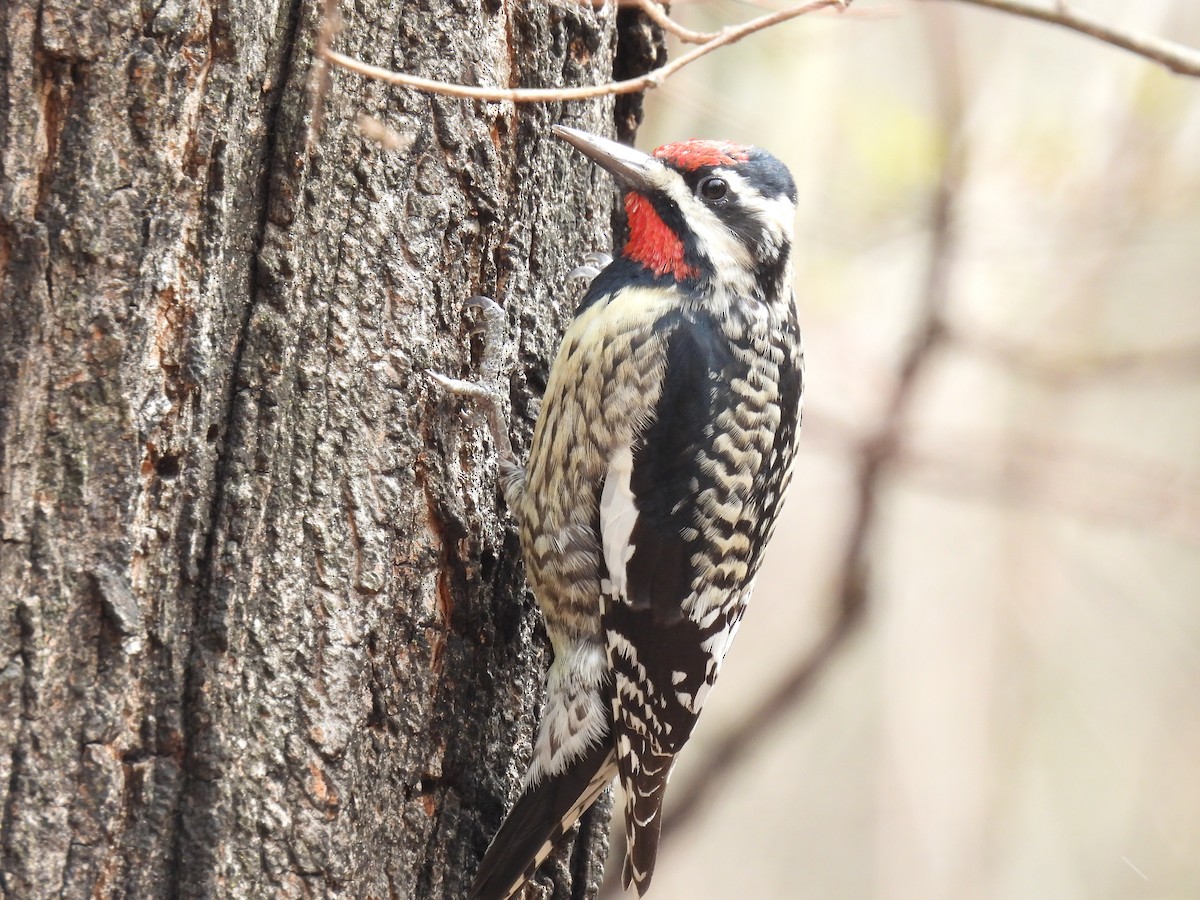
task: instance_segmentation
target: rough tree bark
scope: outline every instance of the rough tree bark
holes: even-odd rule
[[[479,374],[463,301],[480,292],[507,307],[513,438],[526,444],[553,349],[575,298],[564,277],[586,251],[609,248],[611,188],[547,131],[552,121],[630,135],[639,107],[608,102],[527,108],[429,98],[334,73],[321,133],[310,143],[310,75],[320,4],[311,0],[2,0],[0,21],[0,889],[7,897],[311,896],[458,897],[516,788],[536,716],[546,652],[537,614],[523,587],[515,538],[496,490],[494,456],[483,425],[430,386],[427,366],[465,378]],[[358,0],[344,5],[339,48],[375,62],[447,80],[531,86],[589,83],[650,68],[661,47],[642,19],[585,4]],[[607,809],[559,857],[542,895],[567,898],[593,894],[604,855]],[[411,148],[392,153],[364,139],[355,122],[365,112],[412,136]]]

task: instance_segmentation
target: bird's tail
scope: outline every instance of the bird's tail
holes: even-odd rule
[[[627,890],[632,883],[641,898],[648,890],[655,866],[660,837],[662,804],[668,779],[674,762],[674,756],[645,752],[639,756],[637,770],[628,774],[622,772],[622,784],[625,791],[625,822],[627,845],[622,874],[623,887]]]
[[[608,689],[604,680],[605,664],[604,649],[593,640],[565,647],[557,654],[547,676],[547,698],[531,763],[521,794],[486,852],[468,895],[479,900],[505,900],[515,894],[553,850],[554,846],[616,776],[617,769],[608,722]]]
[[[545,778],[537,784],[526,788],[508,815],[483,858],[468,896],[480,900],[508,900],[523,886],[552,851],[555,845],[614,778],[617,770],[613,752],[606,742],[601,742],[562,772]]]

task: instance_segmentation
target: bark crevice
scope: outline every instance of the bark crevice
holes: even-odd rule
[[[242,389],[243,358],[255,309],[266,288],[262,257],[268,236],[274,181],[281,163],[279,156],[280,126],[286,90],[293,75],[303,4],[302,0],[294,0],[288,5],[287,21],[278,55],[283,62],[279,73],[269,77],[262,151],[250,153],[263,159],[255,193],[257,213],[253,249],[249,256],[247,295],[229,354],[228,382],[221,401],[223,424],[209,426],[205,441],[216,444],[211,502],[202,523],[204,547],[197,566],[200,577],[189,593],[191,620],[182,695],[181,722],[181,778],[170,853],[168,894],[173,897],[188,896],[190,886],[206,880],[196,863],[212,856],[202,837],[190,837],[186,822],[187,802],[197,791],[197,782],[212,783],[201,771],[212,767],[212,759],[198,763],[193,746],[211,729],[196,708],[203,685],[203,648],[219,653],[229,650],[223,626],[219,624],[213,568],[216,555],[221,510],[226,504],[233,473],[232,455],[240,439],[237,422],[238,396]],[[220,47],[228,42],[222,37],[223,23],[218,15],[213,15],[208,34],[211,55],[202,74],[206,83]],[[218,166],[225,143],[215,141],[210,166]],[[223,179],[216,179],[216,186],[222,186]]]
[[[612,100],[554,110],[446,102],[333,73],[322,133],[310,142],[308,82],[319,9],[296,0],[265,7],[186,0],[143,7],[135,0],[16,0],[0,8],[0,149],[5,165],[0,203],[0,653],[0,886],[12,896],[460,896],[519,781],[536,721],[547,650],[538,615],[521,579],[519,546],[496,490],[494,453],[482,422],[430,390],[426,367],[468,375],[477,368],[463,302],[474,293],[502,294],[510,317],[512,440],[527,443],[536,394],[576,296],[564,279],[585,251],[609,247],[610,200],[587,165],[547,134],[553,114],[598,132],[612,128]],[[340,44],[431,71],[502,72],[518,82],[601,81],[612,77],[616,23],[591,8],[497,7],[490,16],[447,0],[404,6],[365,0],[346,9]],[[599,874],[600,824],[548,870],[558,896],[590,891]],[[410,148],[392,153],[362,139],[360,113],[412,133]]]

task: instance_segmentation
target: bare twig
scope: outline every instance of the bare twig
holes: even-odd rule
[[[335,65],[373,79],[416,89],[428,93],[485,101],[527,103],[581,100],[640,92],[654,88],[684,67],[719,48],[735,43],[752,34],[806,14],[829,8],[846,9],[852,0],[809,0],[803,3],[761,16],[739,25],[724,28],[710,40],[656,69],[639,77],[616,82],[570,88],[505,88],[470,86],[419,77],[374,66],[327,48],[323,52],[324,58]]]
[[[1066,2],[1038,3],[1027,0],[955,0],[959,2],[987,8],[1063,27],[1161,64],[1174,73],[1191,77],[1200,77],[1200,50],[1155,36],[1112,25],[1087,12],[1075,9]]]
[[[370,78],[430,93],[484,101],[528,103],[581,100],[640,92],[657,87],[679,70],[719,48],[736,43],[747,36],[805,14],[832,7],[846,11],[853,0],[812,0],[771,12],[736,26],[729,26],[717,32],[696,32],[677,23],[653,0],[633,0],[656,24],[688,43],[699,44],[694,49],[648,73],[633,79],[571,88],[505,88],[464,85],[416,76],[375,66],[331,49],[329,43],[336,26],[336,3],[326,0],[316,54],[322,62],[314,73],[319,87],[314,92],[314,103],[324,95],[327,79],[326,62]],[[1067,28],[1159,63],[1178,74],[1200,78],[1200,50],[1151,35],[1113,26],[1087,13],[1074,10],[1063,1],[1047,6],[1025,0],[956,0]],[[315,118],[320,118],[320,110],[314,109]]]
[[[1200,375],[1200,344],[1192,342],[1152,349],[1121,351],[1075,357],[1051,354],[1030,346],[954,326],[950,328],[951,337],[957,343],[995,361],[1016,373],[1049,384],[1065,384],[1092,379],[1120,377],[1161,380],[1193,379]]]
[[[719,32],[697,32],[682,26],[669,16],[656,0],[636,0],[636,4],[651,20],[665,31],[673,34],[684,43],[703,44],[719,38]]]
[[[668,814],[663,825],[664,845],[671,846],[667,835],[680,830],[700,811],[703,801],[711,796],[712,787],[741,761],[745,755],[760,746],[759,740],[786,719],[786,714],[809,695],[829,666],[856,631],[866,612],[866,584],[858,581],[843,586],[842,597],[832,621],[826,627],[821,639],[771,691],[764,701],[716,743],[685,787],[668,801]],[[868,516],[859,516],[850,544],[852,554],[858,555],[866,541]]]
[[[412,131],[402,132],[392,128],[378,119],[361,113],[358,118],[358,126],[363,135],[379,144],[386,149],[395,152],[405,152],[412,146],[416,136]]]
[[[677,71],[717,49],[737,42],[749,35],[805,14],[832,7],[846,10],[853,0],[813,0],[766,14],[739,25],[708,33],[690,30],[673,21],[654,0],[636,0],[637,5],[658,24],[684,41],[699,44],[694,49],[640,77],[595,85],[570,88],[506,88],[463,85],[401,73],[372,65],[328,48],[332,17],[325,15],[316,55],[324,60],[366,77],[441,95],[495,102],[505,101],[523,103],[580,100],[639,92],[657,87]],[[1159,63],[1176,73],[1200,78],[1200,50],[1150,35],[1113,26],[1087,13],[1080,12],[1061,2],[1048,6],[1023,0],[956,0],[1067,28]]]
[[[325,99],[331,87],[331,77],[327,54],[329,46],[340,24],[340,14],[336,0],[324,0],[317,37],[315,54],[316,60],[311,75],[310,88],[311,98],[309,131],[306,143],[306,154],[311,152],[322,130],[325,108]]]
[[[1041,509],[1088,523],[1154,530],[1200,547],[1200,480],[1188,472],[1120,454],[1107,454],[1099,448],[1022,439],[1009,446],[979,435],[941,433],[918,440],[908,439],[888,464],[908,483],[959,498],[975,496],[1002,506]]]

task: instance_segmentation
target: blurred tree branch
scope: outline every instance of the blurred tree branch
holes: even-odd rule
[[[1027,345],[957,325],[947,327],[955,343],[996,361],[1014,372],[1044,383],[1063,384],[1092,379],[1123,377],[1166,380],[1179,379],[1193,379],[1200,375],[1200,344],[1183,342],[1158,348],[1073,356],[1055,354]]]
[[[998,504],[1037,507],[1085,521],[1164,532],[1195,545],[1200,545],[1200,482],[1191,474],[1127,456],[1059,443],[1020,437],[1010,446],[988,437],[944,433],[919,440],[909,439],[891,461],[905,480],[958,497],[976,495]]]
[[[1048,3],[1037,3],[1026,0],[950,0],[955,2],[984,7],[1013,15],[1063,27],[1161,64],[1174,73],[1191,77],[1200,77],[1200,50],[1155,36],[1112,25],[1089,13],[1076,9],[1064,0]]]
[[[1191,473],[1093,447],[1041,440],[1027,436],[1006,443],[991,435],[941,430],[918,436],[907,434],[897,443],[887,464],[905,483],[963,498],[978,497],[1010,506],[1037,507],[1067,517],[1159,531],[1200,546],[1200,481]],[[847,424],[817,408],[805,412],[805,447],[827,451],[839,458],[862,455],[867,441]],[[1097,482],[1105,484],[1104,492],[1094,490]],[[955,342],[948,337],[946,347]]]

